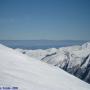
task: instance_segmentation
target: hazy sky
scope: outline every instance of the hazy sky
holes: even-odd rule
[[[15,40],[28,39],[28,40],[38,39],[42,39],[59,40],[90,40],[90,0],[0,0],[0,39]]]

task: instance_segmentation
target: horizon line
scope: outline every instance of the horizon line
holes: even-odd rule
[[[33,41],[43,41],[41,40],[46,41],[90,41],[90,40],[70,40],[72,39],[64,40],[59,40],[49,39],[51,40],[47,39],[13,39],[9,40],[5,39],[0,39],[0,41],[6,41],[4,40],[9,41],[24,41],[22,40],[30,41],[28,40]]]

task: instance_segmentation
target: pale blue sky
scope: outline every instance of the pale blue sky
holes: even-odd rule
[[[9,40],[31,40],[40,39],[57,40],[90,40],[90,0],[0,0],[0,39]]]

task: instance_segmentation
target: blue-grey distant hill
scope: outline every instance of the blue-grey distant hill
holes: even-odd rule
[[[1,43],[9,47],[13,48],[17,48],[30,49],[43,49],[52,48],[56,48],[68,46],[75,45],[80,45],[86,42],[89,42],[85,40],[0,40],[0,44]]]

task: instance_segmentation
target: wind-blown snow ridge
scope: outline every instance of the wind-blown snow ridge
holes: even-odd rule
[[[19,88],[19,90],[88,90],[90,89],[90,85],[82,81],[71,75],[70,75],[64,71],[58,68],[51,65],[49,65],[45,63],[32,58],[22,54],[17,51],[14,50],[9,48],[2,45],[0,45],[0,86],[4,86],[2,87],[8,86],[10,87],[15,86]]]
[[[88,42],[82,45],[83,46],[75,45],[76,46],[63,47],[58,49],[54,48],[43,50],[28,50],[16,49],[19,51],[31,57],[33,57],[41,60],[47,63],[51,64],[55,66],[57,66],[74,75],[87,82],[90,83],[90,42]]]

